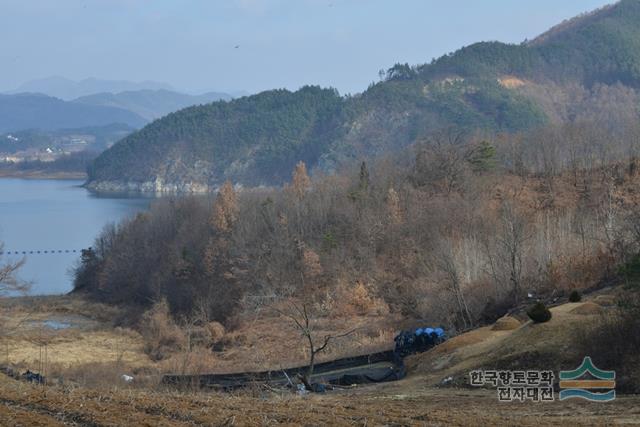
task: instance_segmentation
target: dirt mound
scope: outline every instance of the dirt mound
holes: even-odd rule
[[[602,313],[603,310],[601,306],[595,303],[591,302],[587,302],[578,306],[569,312],[573,314],[584,315],[594,315]]]
[[[497,320],[491,329],[495,331],[504,331],[517,329],[521,326],[521,322],[515,318],[510,316],[506,316]]]
[[[464,347],[482,342],[492,335],[488,327],[483,327],[454,337],[437,346],[433,351],[436,353],[445,353],[457,350]]]
[[[548,322],[539,324],[517,321],[519,319],[506,317],[501,319],[494,325],[480,328],[455,337],[427,352],[410,357],[406,361],[409,378],[413,376],[424,383],[438,384],[445,378],[451,376],[456,379],[466,376],[470,370],[489,367],[501,369],[552,369],[559,370],[578,363],[584,355],[578,354],[575,345],[575,329],[585,322],[585,316],[580,312],[598,312],[603,309],[595,303],[568,303],[550,308],[553,316]]]

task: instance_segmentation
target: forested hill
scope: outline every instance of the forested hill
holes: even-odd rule
[[[517,131],[553,122],[580,121],[599,121],[604,126],[615,126],[617,121],[637,117],[640,98],[640,0],[624,0],[618,3],[563,23],[535,39],[518,45],[495,42],[477,43],[423,65],[413,66],[398,64],[388,70],[381,80],[357,96],[340,97],[334,90],[308,86],[296,92],[276,90],[232,101],[193,107],[171,114],[123,140],[99,157],[90,170],[89,187],[106,190],[129,189],[198,191],[217,186],[226,179],[249,185],[278,184],[288,177],[294,163],[302,159],[312,168],[331,169],[342,163],[405,147],[437,129],[454,125],[466,129],[490,132]]]
[[[416,71],[422,79],[432,79],[455,75],[463,78],[508,75],[516,75],[522,78],[537,80],[551,80],[562,83],[578,81],[586,85],[620,83],[640,88],[640,0],[623,0],[618,3],[566,21],[531,41],[516,45],[493,42],[477,43],[461,49],[453,54],[444,56],[430,64],[417,67]]]
[[[289,176],[291,169],[299,159],[314,164],[320,154],[326,151],[328,144],[338,138],[342,124],[340,120],[344,101],[334,90],[306,87],[294,93],[284,90],[274,90],[228,102],[221,102],[187,108],[156,121],[115,145],[98,158],[89,172],[92,180],[104,181],[125,177],[128,182],[147,183],[170,185],[175,184],[186,190],[197,190],[196,185],[220,182],[228,178],[241,182],[279,182]]]

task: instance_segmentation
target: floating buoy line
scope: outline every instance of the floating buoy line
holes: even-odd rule
[[[59,250],[16,250],[0,251],[0,256],[5,255],[44,255],[63,254],[76,253],[80,253],[85,249],[78,249],[80,250],[72,249],[67,249],[63,250],[61,249]]]

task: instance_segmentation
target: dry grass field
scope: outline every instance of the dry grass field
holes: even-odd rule
[[[129,329],[113,328],[107,320],[113,313],[113,309],[74,298],[66,297],[35,298],[15,299],[0,304],[0,320],[2,333],[0,351],[0,364],[44,373],[48,376],[64,377],[74,373],[79,374],[86,368],[87,372],[107,371],[100,366],[108,367],[112,371],[116,366],[118,371],[127,372],[149,366],[151,361],[143,351],[143,341],[139,334]]]
[[[476,425],[480,426],[499,425],[539,426],[554,425],[632,425],[640,422],[640,399],[636,397],[622,397],[609,404],[596,404],[578,401],[555,402],[543,404],[499,403],[494,392],[474,390],[439,389],[402,381],[388,386],[372,386],[364,390],[335,392],[325,395],[309,395],[305,396],[266,394],[259,397],[226,395],[214,393],[181,394],[172,392],[155,392],[139,390],[97,390],[78,388],[43,387],[12,381],[0,383],[0,425],[43,425],[119,426],[124,425],[149,426],[184,426],[203,425],[238,426],[285,425],[300,426],[333,425],[341,426],[402,425]]]
[[[554,306],[552,321],[535,326],[528,322],[500,322],[498,327],[487,326],[458,336],[429,352],[407,358],[408,376],[403,381],[337,390],[321,395],[297,395],[289,392],[257,387],[232,394],[200,391],[187,392],[165,389],[158,385],[159,373],[174,370],[184,355],[156,364],[144,354],[142,337],[135,332],[111,327],[98,316],[90,316],[97,309],[73,299],[41,301],[27,312],[22,304],[1,305],[5,325],[13,323],[13,334],[3,339],[11,365],[36,370],[39,366],[44,321],[72,324],[71,328],[49,331],[46,337],[49,378],[63,379],[44,386],[17,381],[0,374],[0,425],[19,426],[79,425],[84,426],[281,425],[513,425],[532,426],[555,425],[640,425],[640,396],[619,396],[613,403],[597,404],[576,400],[546,403],[502,403],[497,400],[496,390],[466,388],[464,377],[470,369],[497,363],[508,364],[518,360],[531,362],[531,355],[543,351],[554,354],[571,353],[570,337],[573,326],[595,319],[593,303],[607,311],[606,296],[595,296],[592,301]],[[278,329],[283,337],[292,333],[283,325],[267,324],[265,319],[257,318],[228,334],[229,345],[224,352],[205,359],[221,372],[232,370],[234,366],[257,369],[265,364],[276,366],[287,345],[295,345],[295,333],[290,342],[279,340]],[[380,334],[362,332],[356,341],[363,344],[362,352],[388,346],[393,337],[391,331]],[[127,384],[120,378],[122,373],[135,373],[136,381]],[[338,348],[325,357],[335,357],[354,349]],[[451,386],[443,387],[439,385],[448,376],[455,378]],[[359,319],[364,324],[375,323],[374,319]],[[294,351],[289,356],[292,362],[298,360]],[[327,320],[326,328],[331,330],[333,320]],[[540,359],[541,369],[548,360]]]

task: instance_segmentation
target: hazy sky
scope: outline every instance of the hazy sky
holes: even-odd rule
[[[251,92],[280,87],[295,89],[306,83],[337,87],[342,94],[360,92],[377,78],[377,71],[398,62],[423,63],[475,41],[490,40],[517,42],[533,37],[563,20],[612,2],[605,0],[0,0],[0,90],[10,90],[27,80],[55,75],[76,79],[91,77],[140,81],[153,80],[166,82],[182,90],[246,90]]]

